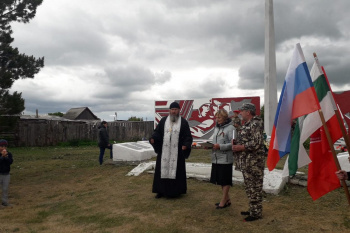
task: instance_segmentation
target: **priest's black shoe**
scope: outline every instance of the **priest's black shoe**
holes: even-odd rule
[[[247,222],[254,221],[259,219],[262,217],[257,217],[249,216],[245,218],[244,221]]]
[[[162,196],[163,198],[163,195],[159,193],[156,193],[158,194],[154,197],[157,199],[161,198]]]

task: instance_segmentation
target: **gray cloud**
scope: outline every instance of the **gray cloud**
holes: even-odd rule
[[[145,68],[135,65],[129,65],[127,66],[122,66],[114,68],[112,67],[106,68],[106,74],[108,78],[110,85],[115,85],[124,88],[130,88],[134,90],[143,90],[149,88],[147,87],[153,84],[155,80],[155,76],[154,75],[149,69]]]
[[[156,72],[155,75],[155,80],[157,84],[162,84],[170,80],[172,76],[171,72],[167,71],[159,71],[161,72]]]
[[[188,86],[184,91],[184,95],[189,99],[199,99],[208,98],[208,96],[220,96],[225,90],[227,86],[227,82],[223,78],[219,76],[214,76],[216,77],[211,77],[208,81],[204,82],[198,83],[195,88],[192,86]]]
[[[89,106],[97,115],[118,112],[121,116],[136,113],[152,119],[154,99],[206,98],[245,95],[256,95],[261,92],[264,85],[264,1],[258,0],[243,1],[239,0],[166,0],[162,1],[154,0],[104,0],[104,4],[89,0],[61,1],[46,1],[38,8],[37,15],[29,24],[14,23],[13,27],[15,40],[14,44],[20,52],[39,57],[45,56],[45,67],[32,81],[18,80],[12,90],[22,92],[26,102],[26,111],[31,111],[39,106],[46,112],[65,111],[72,107]],[[277,86],[280,91],[290,61],[294,45],[300,42],[310,69],[313,62],[312,52],[316,52],[329,77],[331,84],[338,90],[350,89],[349,72],[349,29],[350,17],[347,11],[350,7],[350,2],[346,0],[338,0],[333,3],[314,0],[306,1],[300,0],[290,1],[274,0],[277,77]]]
[[[242,89],[263,89],[264,87],[264,60],[260,57],[255,59],[251,59],[249,62],[242,65],[239,70],[239,74],[240,78],[238,83],[238,87]]]

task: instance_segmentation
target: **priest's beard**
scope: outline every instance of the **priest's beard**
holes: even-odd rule
[[[171,122],[176,122],[179,118],[179,114],[175,115],[171,115],[170,113],[170,118]]]

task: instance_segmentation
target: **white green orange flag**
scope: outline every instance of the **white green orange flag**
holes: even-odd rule
[[[308,191],[311,197],[315,200],[336,188],[340,187],[340,183],[335,174],[336,166],[326,138],[318,111],[298,119],[292,138],[291,151],[288,161],[289,175],[294,175],[299,167],[305,166],[308,162],[313,161],[309,164],[308,173]],[[342,136],[341,130],[335,114],[336,106],[330,89],[327,82],[326,78],[321,69],[316,58],[315,62],[310,73],[325,119],[333,141],[334,142]],[[309,158],[303,145],[303,144],[309,136],[310,138],[310,158]]]
[[[333,190],[340,187],[340,183],[335,174],[337,168],[325,134],[324,127],[322,127],[311,136],[310,141],[310,149],[309,154],[312,161],[309,165],[308,170],[308,191],[311,197],[315,200]],[[317,59],[311,71],[311,76],[314,75],[319,77],[313,82],[326,119],[326,124],[330,134],[333,143],[343,136],[342,134],[340,126],[334,111],[337,109],[329,86],[325,76],[322,71],[318,63]],[[322,99],[329,100],[326,105],[322,106]],[[321,90],[317,93],[317,89]]]

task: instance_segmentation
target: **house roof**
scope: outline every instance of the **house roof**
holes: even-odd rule
[[[69,119],[74,120],[78,118],[80,114],[81,114],[86,110],[91,113],[91,114],[97,121],[98,117],[94,115],[88,107],[80,107],[78,108],[72,108],[65,113],[63,117],[67,119]]]

